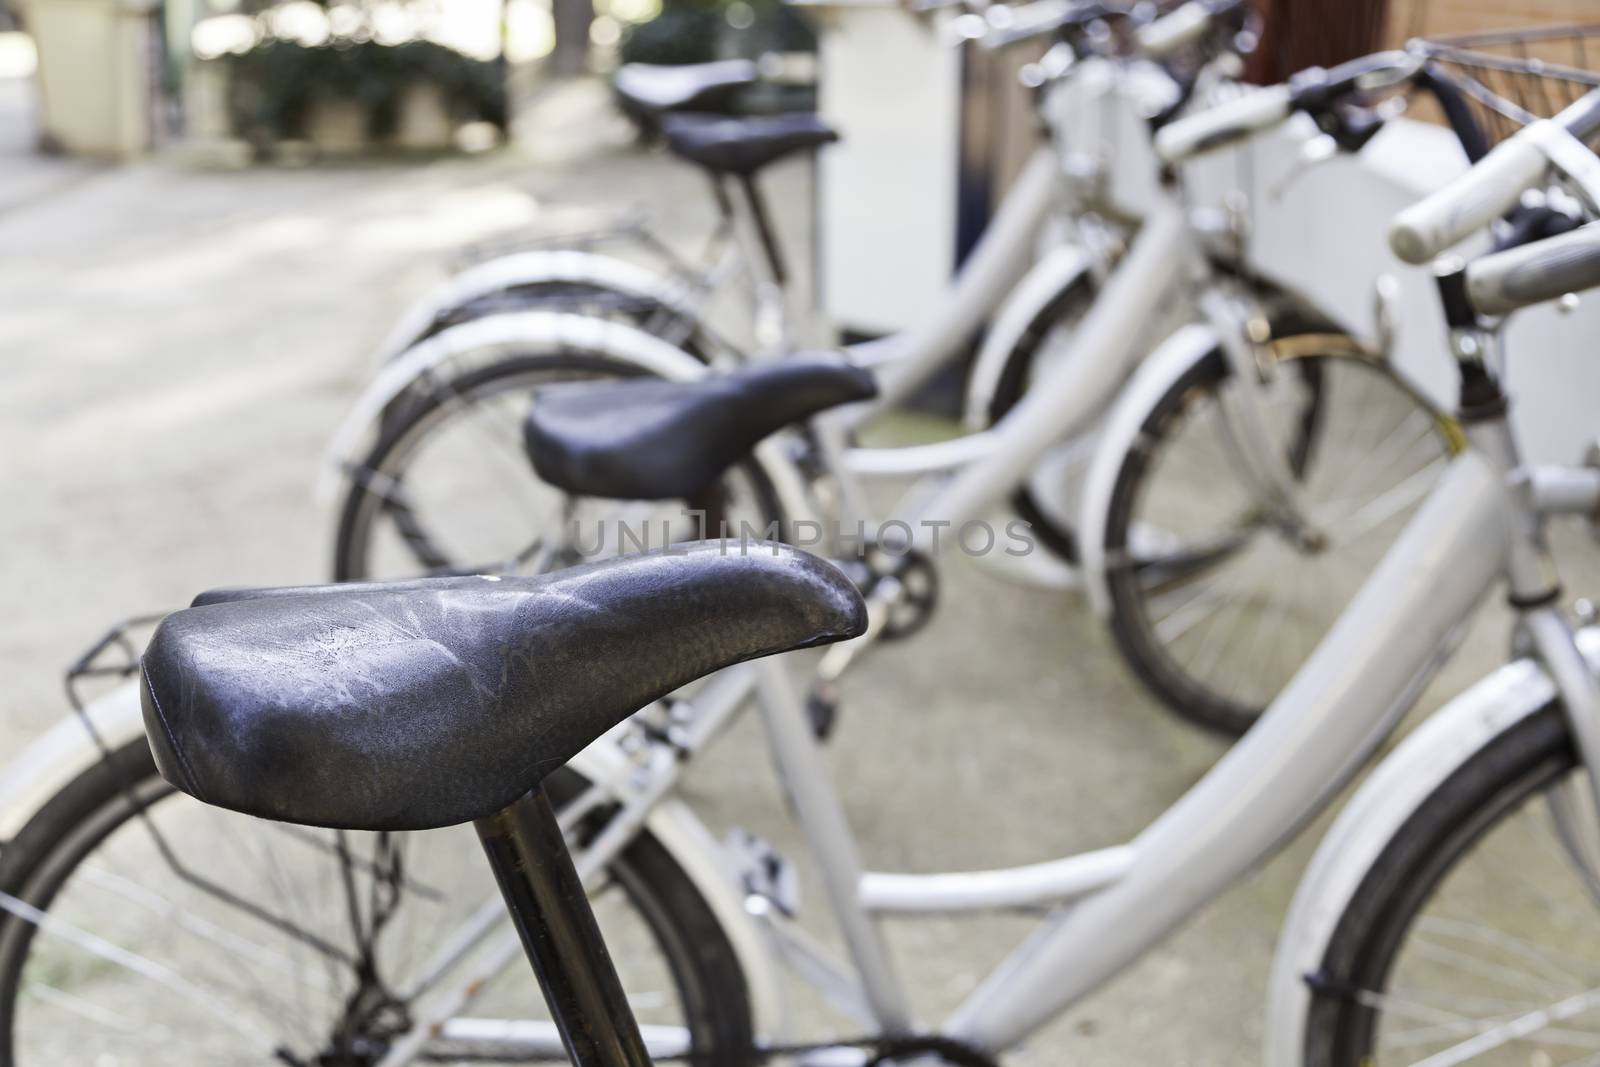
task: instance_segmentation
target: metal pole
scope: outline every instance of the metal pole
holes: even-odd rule
[[[575,1067],[652,1067],[649,1057],[547,795],[541,787],[510,806],[474,824],[567,1051]]]

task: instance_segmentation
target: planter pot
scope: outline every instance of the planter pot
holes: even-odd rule
[[[396,147],[410,151],[443,151],[453,147],[456,124],[442,90],[433,83],[419,83],[406,88],[400,97],[398,119],[393,141]]]
[[[306,137],[319,154],[330,156],[346,156],[360,153],[369,147],[369,115],[366,107],[357,101],[335,97],[321,97],[312,104],[306,121]]]
[[[41,127],[48,147],[76,154],[125,159],[146,151],[153,145],[153,76],[158,35],[155,0],[23,0],[23,13],[37,48]]]

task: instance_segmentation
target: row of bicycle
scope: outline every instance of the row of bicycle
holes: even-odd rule
[[[766,165],[832,139],[816,118],[690,115],[759,75],[744,65],[622,72],[618,93],[713,184],[725,246],[704,268],[655,273],[591,249],[518,249],[476,263],[408,314],[334,449],[344,462],[334,587],[210,592],[160,624],[134,683],[86,707],[0,781],[0,805],[29,815],[0,852],[0,1062],[385,1064],[560,1061],[590,1064],[996,1064],[1280,847],[1360,769],[1452,649],[1475,606],[1502,583],[1517,614],[1516,658],[1430,716],[1362,785],[1327,834],[1283,924],[1266,1013],[1269,1064],[1588,1063],[1599,1050],[1597,789],[1584,764],[1600,757],[1599,638],[1567,623],[1543,521],[1600,511],[1600,469],[1527,466],[1508,424],[1499,336],[1510,312],[1600,283],[1600,164],[1586,145],[1600,129],[1600,77],[1578,65],[1495,54],[1487,45],[1422,42],[1260,90],[1236,82],[1253,31],[1244,3],[1193,0],[1170,11],[1043,0],[956,16],[962,34],[1000,47],[1045,37],[1052,47],[1026,70],[1048,133],[933,319],[903,334],[830,353],[789,353],[787,270],[757,178]],[[940,560],[964,527],[1001,515],[1025,519],[1038,552],[974,554],[1039,584],[1081,581],[1136,675],[1180,715],[1243,736],[1220,764],[1131,842],[1013,869],[914,875],[865,869],[823,757],[841,675],[881,640],[909,640],[938,604]],[[1391,245],[1405,261],[1432,264],[1461,388],[1455,412],[1441,412],[1373,349],[1248,269],[1240,199],[1219,217],[1185,197],[1186,163],[1307,117],[1336,150],[1360,151],[1411,94],[1435,98],[1473,168],[1396,219]],[[673,787],[750,707],[756,709],[847,956],[836,960],[797,924],[786,865],[758,841],[717,842]],[[879,925],[885,916],[1000,912],[1036,915],[1034,931],[942,1022],[918,1018]],[[951,361],[986,324],[968,395],[968,435],[929,446],[862,448],[857,432]],[[1110,180],[1125,138],[1084,139],[1083,114],[1116,105],[1136,113],[1160,196],[1133,215]],[[708,299],[747,278],[759,351],[740,352],[709,324]],[[814,984],[843,1020],[832,1035],[786,1032],[785,984]],[[78,675],[135,667],[136,649],[116,631],[79,665]],[[919,480],[891,516],[870,514],[868,487],[877,476]],[[753,528],[837,557],[837,570],[794,548],[712,536]],[[500,886],[474,874],[472,836],[437,828],[475,821]],[[1582,52],[1583,32],[1539,32],[1506,40]],[[773,653],[839,640],[797,674]],[[801,539],[799,530],[868,531],[848,546]],[[1494,250],[1469,261],[1447,253],[1487,230]],[[526,951],[545,990],[544,1015],[516,962]],[[1151,326],[1175,306],[1181,323],[1163,340]]]

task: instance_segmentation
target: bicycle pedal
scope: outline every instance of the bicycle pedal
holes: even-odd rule
[[[818,740],[825,741],[830,738],[837,721],[840,704],[836,688],[826,683],[818,683],[808,695],[806,702],[806,711],[815,736]]]
[[[769,903],[790,919],[797,918],[800,906],[800,890],[798,873],[795,867],[766,840],[742,828],[734,827],[725,838],[724,846],[734,862],[747,897],[759,898]]]

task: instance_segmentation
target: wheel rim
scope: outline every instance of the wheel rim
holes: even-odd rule
[[[0,898],[0,979],[8,1026],[4,1044],[18,1067],[69,1062],[121,1067],[262,1063],[352,1067],[376,1062],[392,1039],[405,1034],[424,999],[416,988],[479,911],[500,905],[471,828],[402,835],[346,834],[274,824],[209,808],[175,792],[152,773],[78,822],[13,896]],[[684,976],[663,950],[671,923],[623,861],[592,899],[637,1015],[659,1048],[685,1050],[694,1008],[684,1000]],[[555,1034],[519,950],[427,1054],[432,1062],[480,1063],[488,1051],[515,1062],[566,1062],[560,1055],[533,1054],[528,1038],[547,1046]],[[400,904],[373,930],[384,880],[399,874]],[[427,987],[429,993],[459,988],[480,953]],[[363,938],[373,938],[375,982],[362,983],[356,972]],[[498,938],[516,944],[509,928],[500,923],[482,951]],[[399,861],[379,863],[379,843],[386,840]],[[353,998],[364,986],[380,988],[359,1006]]]
[[[1239,469],[1245,461],[1228,410],[1227,378],[1218,357],[1148,423],[1125,467],[1108,535],[1107,578],[1116,601],[1123,644],[1166,700],[1212,724],[1241,730],[1261,712],[1313,650],[1440,474],[1454,446],[1443,421],[1379,363],[1335,354],[1306,354],[1283,364],[1267,388],[1267,415],[1273,439],[1284,443],[1306,523],[1287,523]]]
[[[339,564],[340,578],[394,578],[426,573],[541,573],[577,562],[699,537],[703,523],[683,501],[615,501],[572,497],[539,480],[522,449],[522,424],[537,388],[566,381],[625,376],[616,365],[560,369],[531,357],[432,382],[432,393],[375,453],[375,459],[352,471]],[[763,529],[771,508],[747,472],[734,471],[724,481],[732,528],[743,518],[755,529]]]
[[[1595,881],[1600,826],[1595,820],[1586,776],[1575,769],[1570,746],[1554,743],[1512,779],[1487,794],[1463,801],[1466,816],[1418,849],[1378,908],[1348,980],[1338,983],[1339,1018],[1328,1027],[1339,1048],[1334,1063],[1383,1066],[1459,1063],[1488,1067],[1600,1063],[1600,890]],[[1578,854],[1555,828],[1549,804],[1555,796],[1578,813],[1583,851]],[[1557,743],[1565,736],[1558,719],[1547,732]]]

